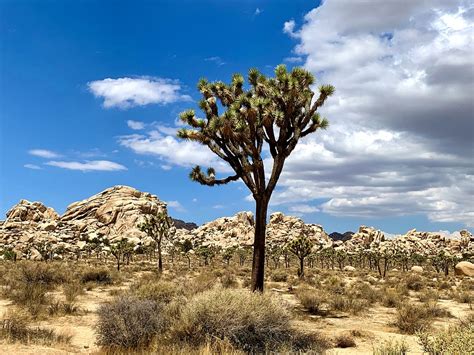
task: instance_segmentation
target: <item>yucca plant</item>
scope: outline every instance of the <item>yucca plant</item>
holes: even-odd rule
[[[264,286],[265,242],[268,204],[281,174],[286,159],[295,148],[300,139],[320,129],[328,128],[328,121],[320,116],[317,111],[334,91],[334,87],[330,85],[319,86],[319,96],[314,101],[315,95],[311,88],[315,81],[314,76],[305,69],[296,67],[289,72],[284,64],[275,68],[275,77],[271,78],[262,74],[256,69],[251,69],[248,74],[249,88],[244,88],[244,77],[240,74],[234,74],[230,85],[219,81],[213,83],[201,78],[198,84],[198,88],[203,97],[199,106],[205,114],[205,118],[197,118],[194,110],[188,110],[180,114],[180,118],[191,127],[178,130],[178,137],[198,142],[206,146],[236,172],[228,177],[217,178],[215,168],[209,167],[205,173],[200,166],[195,166],[190,174],[191,179],[207,186],[221,185],[241,179],[247,186],[256,202],[254,247],[251,289],[262,291]],[[264,146],[268,147],[269,155],[273,161],[271,170],[266,177],[264,163]]]

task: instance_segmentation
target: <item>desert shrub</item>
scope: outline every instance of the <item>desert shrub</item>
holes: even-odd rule
[[[427,289],[423,291],[418,295],[418,299],[422,302],[435,301],[439,299],[439,293],[435,290],[431,289]]]
[[[402,340],[403,341],[387,341],[373,348],[373,355],[405,355],[408,353],[409,349],[408,345]]]
[[[437,301],[427,301],[423,306],[423,308],[427,314],[428,317],[437,318],[452,317],[452,315],[450,311],[444,308],[440,307]]]
[[[461,290],[462,291],[454,292],[452,294],[452,298],[456,300],[457,302],[462,303],[470,304],[474,302],[474,297],[473,293],[469,291],[465,291]]]
[[[275,298],[266,294],[252,293],[246,290],[224,289],[216,288],[197,295],[184,306],[179,318],[174,325],[170,339],[183,342],[195,346],[199,346],[210,340],[216,339],[227,340],[235,347],[243,350],[257,352],[276,349],[283,345],[291,344],[291,346],[308,348],[313,342],[307,336],[303,337],[290,327],[290,315],[282,303]]]
[[[385,307],[394,308],[398,306],[404,299],[404,296],[399,292],[395,289],[389,288],[386,289],[385,288],[381,298],[381,302]]]
[[[307,289],[303,289],[301,290],[297,290],[296,295],[303,307],[307,309],[309,313],[314,314],[319,314],[323,305],[326,300],[324,296],[319,292],[315,290]]]
[[[10,270],[5,280],[7,286],[4,290],[4,295],[18,305],[25,308],[32,316],[38,316],[46,305],[50,303],[50,297],[48,297],[47,292],[53,290],[57,284],[65,281],[64,275],[59,272],[49,264],[45,264],[26,262],[16,263],[16,268]]]
[[[450,327],[447,329],[431,334],[424,332],[418,334],[419,341],[423,348],[424,352],[435,355],[440,354],[474,354],[474,323],[468,323]]]
[[[63,285],[63,293],[67,302],[71,303],[75,302],[78,296],[84,293],[83,286],[78,282],[68,282]]]
[[[288,278],[288,275],[286,271],[282,269],[277,269],[272,271],[270,277],[271,281],[276,282],[287,282]]]
[[[72,337],[62,334],[57,334],[54,330],[40,327],[28,327],[28,322],[26,318],[18,313],[11,313],[0,321],[0,339],[9,342],[18,342],[26,344],[33,343],[48,345],[56,343],[69,343],[71,338]]]
[[[174,298],[178,296],[183,294],[183,289],[175,283],[168,281],[157,280],[152,282],[144,282],[142,281],[136,284],[132,284],[131,289],[133,295],[140,299],[145,299],[152,300],[158,303],[169,303]]]
[[[346,282],[344,280],[337,276],[331,276],[325,280],[324,285],[327,290],[331,293],[337,294],[341,294],[345,293]]]
[[[186,290],[188,294],[192,295],[206,291],[212,289],[218,281],[218,277],[214,274],[210,273],[201,273],[194,278],[190,281],[186,283]]]
[[[337,348],[346,348],[355,347],[356,345],[356,343],[353,337],[349,334],[340,334],[334,338],[334,346]]]
[[[365,300],[370,304],[372,304],[378,301],[380,297],[380,292],[368,284],[364,283],[358,283],[351,287],[352,288],[348,291],[351,293],[353,297]]]
[[[113,283],[113,281],[111,273],[107,269],[103,268],[96,268],[98,269],[94,269],[88,270],[82,273],[81,278],[81,282],[83,283],[87,283],[91,282],[95,283],[108,285]]]
[[[238,283],[236,278],[232,273],[228,272],[226,273],[225,273],[220,277],[220,281],[221,285],[225,288],[234,288],[238,286]]]
[[[419,331],[423,331],[430,327],[432,317],[430,315],[427,311],[425,307],[411,303],[401,303],[397,308],[396,319],[395,324],[403,333],[412,334]]]
[[[366,300],[356,298],[349,294],[345,295],[336,294],[329,300],[329,305],[332,310],[352,313],[353,314],[357,314],[364,310],[368,308],[369,304]]]
[[[111,348],[117,348],[134,349],[148,346],[156,335],[162,331],[164,322],[161,316],[161,306],[156,302],[152,300],[142,300],[131,297],[121,297],[110,303],[100,306],[97,312],[98,316],[98,321],[96,325],[97,341],[98,345]]]
[[[423,279],[420,275],[414,274],[408,274],[405,279],[405,283],[407,288],[414,291],[419,291],[424,287],[424,283]]]

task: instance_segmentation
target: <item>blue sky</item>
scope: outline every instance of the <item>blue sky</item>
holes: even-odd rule
[[[199,97],[195,85],[201,76],[213,80],[228,80],[233,72],[245,72],[253,66],[270,75],[277,64],[302,65],[336,87],[337,93],[323,112],[334,125],[323,135],[304,142],[288,165],[271,209],[301,216],[307,222],[320,223],[329,231],[355,230],[361,224],[372,225],[392,233],[399,233],[415,227],[422,230],[458,229],[473,225],[472,193],[472,140],[458,146],[440,144],[439,130],[445,133],[442,139],[458,140],[459,130],[446,131],[437,118],[417,106],[416,102],[429,102],[438,92],[437,79],[454,88],[473,83],[452,75],[459,60],[428,69],[429,54],[413,54],[413,46],[437,47],[439,51],[466,50],[463,34],[473,28],[466,11],[459,13],[456,7],[415,7],[382,9],[376,21],[363,16],[359,22],[352,19],[354,14],[372,11],[364,7],[338,6],[339,1],[328,1],[318,8],[319,2],[299,1],[4,1],[0,3],[1,23],[0,130],[0,211],[2,215],[22,198],[41,201],[62,213],[68,204],[87,197],[113,185],[122,184],[153,193],[169,203],[171,216],[200,223],[254,207],[243,184],[236,183],[223,187],[207,188],[188,180],[189,166],[208,158],[205,152],[185,145],[173,138],[178,113],[188,108],[194,108]],[[440,103],[441,108],[460,107],[463,131],[472,129],[472,106],[462,97]],[[403,112],[388,103],[380,107],[377,94],[386,98],[394,92],[410,100]],[[409,38],[410,31],[422,31],[428,24],[433,28],[420,39]],[[447,34],[453,41],[436,46]],[[406,127],[397,117],[418,124]],[[410,93],[413,88],[424,95],[415,98]],[[410,16],[421,20],[408,22]]]

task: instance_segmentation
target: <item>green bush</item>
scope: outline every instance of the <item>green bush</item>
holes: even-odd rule
[[[112,284],[113,280],[109,270],[102,268],[98,269],[94,269],[85,271],[81,276],[81,282],[84,283],[92,282],[100,284],[105,284],[107,285]]]
[[[98,316],[98,322],[96,326],[97,340],[98,345],[110,348],[118,348],[131,349],[144,348],[149,345],[156,335],[162,332],[164,323],[161,314],[161,307],[157,302],[150,300],[142,300],[131,297],[120,297],[111,303],[100,306],[97,312]]]
[[[474,354],[474,323],[468,323],[450,327],[450,328],[431,334],[424,332],[418,335],[420,343],[422,346],[424,351],[430,354],[436,355],[439,354]]]
[[[234,346],[245,351],[259,352],[276,350],[283,346],[306,349],[315,346],[322,347],[321,342],[315,342],[315,338],[298,333],[290,327],[290,315],[282,303],[275,298],[266,294],[252,293],[246,290],[224,289],[217,288],[197,295],[184,306],[178,320],[175,323],[170,339],[181,342],[197,347],[213,339],[227,340]]]
[[[320,314],[322,310],[323,305],[326,301],[326,297],[319,292],[315,290],[307,289],[303,289],[296,292],[296,296],[301,303],[303,307],[307,309],[309,313],[314,314]]]

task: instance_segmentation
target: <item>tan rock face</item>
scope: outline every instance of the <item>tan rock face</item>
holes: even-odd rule
[[[60,247],[71,253],[84,249],[87,241],[98,240],[99,242],[107,240],[111,241],[120,237],[126,237],[135,243],[140,244],[147,236],[136,227],[145,214],[166,211],[166,204],[162,202],[154,195],[136,190],[127,186],[115,186],[82,201],[75,202],[69,206],[63,216],[59,216],[53,209],[49,208],[38,202],[21,201],[7,213],[7,218],[0,228],[0,249],[7,246],[13,248],[22,257],[28,257],[37,259],[42,256],[32,247],[49,243],[53,251]]]
[[[465,276],[474,277],[474,264],[470,262],[464,261],[457,263],[455,267],[455,271],[456,275]]]
[[[178,239],[189,239],[198,244],[206,246],[212,245],[224,249],[231,247],[243,247],[253,245],[254,235],[254,221],[252,212],[240,212],[232,217],[222,217],[205,224],[198,228],[191,231],[181,230],[177,231]],[[322,246],[330,245],[332,242],[326,233],[320,225],[312,224],[306,224],[299,218],[290,216],[286,216],[280,212],[276,212],[271,215],[267,228],[267,234],[266,245],[271,246],[275,245],[282,246],[303,234],[308,236],[314,241],[316,250]]]

